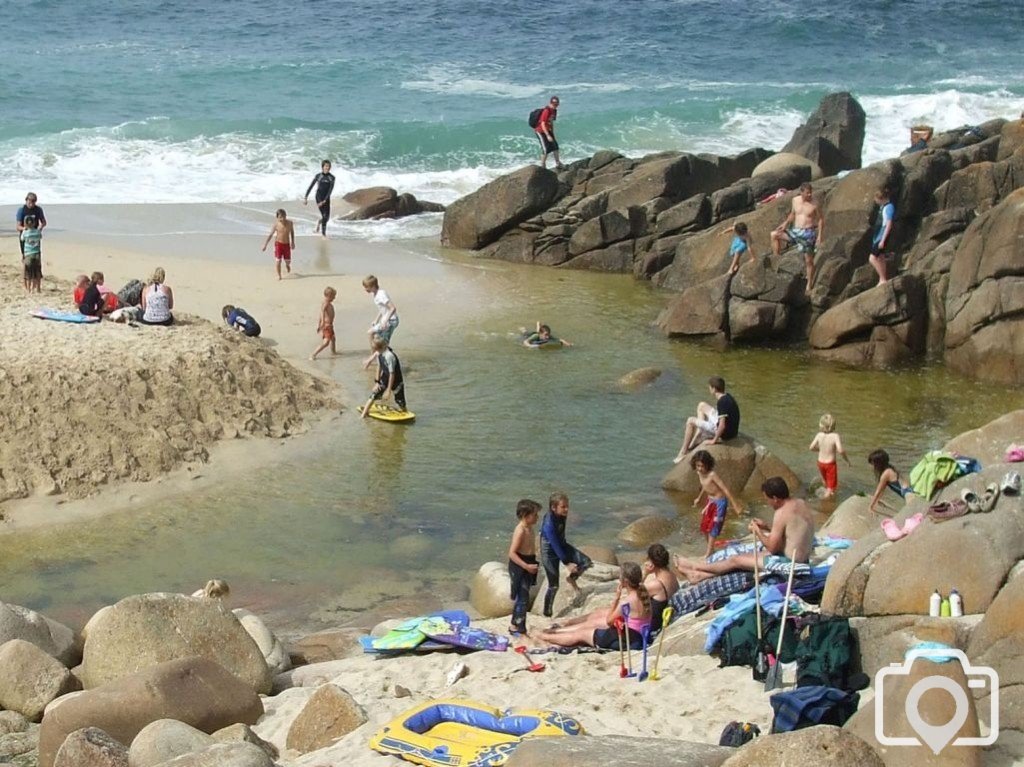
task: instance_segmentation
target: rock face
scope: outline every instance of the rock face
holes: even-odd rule
[[[508,230],[548,207],[560,195],[560,185],[555,173],[536,166],[529,166],[516,172],[495,180],[449,206],[445,213],[442,229],[442,244],[455,248],[479,249],[493,242]]]
[[[251,686],[243,682],[219,665],[205,658],[192,657],[153,666],[94,689],[65,696],[45,713],[40,731],[39,767],[51,767],[57,751],[68,734],[83,727],[98,726],[122,743],[130,743],[145,726],[160,719],[175,719],[209,733],[238,722],[254,724],[263,713],[263,705]]]
[[[39,721],[46,706],[53,700],[77,687],[77,682],[68,670],[57,660],[29,642],[16,638],[0,646],[0,707],[7,710],[18,712],[30,720]]]
[[[710,453],[715,461],[714,470],[735,495],[759,494],[762,483],[770,476],[783,476],[792,493],[800,487],[800,480],[783,462],[747,435],[740,433],[735,439],[719,444],[701,447]],[[661,481],[663,489],[694,497],[701,491],[696,471],[690,466],[689,455],[685,460],[674,466]]]
[[[409,193],[399,194],[395,189],[388,187],[372,187],[348,193],[342,199],[355,206],[355,210],[341,217],[344,220],[369,220],[398,218],[428,212],[444,212],[444,206],[438,203],[417,200],[415,196]]]
[[[53,767],[129,767],[128,749],[101,729],[93,727],[87,727],[71,733],[58,750]]]
[[[21,639],[30,642],[69,667],[76,665],[81,657],[81,649],[77,645],[73,632],[69,628],[38,613],[23,607],[0,602],[0,644],[15,639]]]
[[[645,548],[649,545],[668,537],[679,528],[679,519],[659,516],[646,516],[629,524],[618,536],[621,541],[634,548]]]
[[[972,662],[993,668],[999,676],[1000,688],[1000,728],[1004,731],[1012,730],[1024,734],[1024,675],[1021,670],[1024,666],[1024,579],[1017,570],[1015,575],[1002,589],[971,636],[966,650]],[[983,722],[990,725],[991,691],[986,688],[975,693],[980,717]]]
[[[791,732],[763,735],[740,748],[733,756],[723,763],[723,767],[761,767],[765,765],[784,765],[788,767],[817,767],[824,764],[833,767],[883,767],[884,763],[868,743],[856,735],[837,727],[822,725]]]
[[[170,719],[162,719],[150,723],[139,732],[131,743],[129,751],[129,767],[155,767],[180,756],[204,750],[215,742],[211,736],[185,723]]]
[[[951,266],[946,304],[945,360],[951,367],[968,375],[1007,384],[1024,384],[1024,260],[1020,259],[1021,243],[1024,238],[1024,189],[1019,189],[990,211],[978,217],[968,228]]]
[[[313,664],[363,654],[358,638],[361,632],[350,629],[328,629],[307,635],[290,643],[291,649],[291,657],[295,665]]]
[[[507,565],[499,562],[488,562],[483,564],[473,578],[470,587],[470,602],[475,610],[484,618],[500,617],[511,615],[513,603],[510,596],[511,582],[508,572]],[[531,592],[531,605],[536,596],[537,590],[536,586]]]
[[[757,178],[763,176],[773,176],[781,173],[788,174],[795,173],[796,178],[788,184],[779,186],[791,190],[796,188],[805,181],[814,181],[823,177],[822,169],[813,161],[802,155],[789,152],[781,152],[768,158],[758,165],[751,174],[752,178]]]
[[[963,597],[965,614],[978,614],[987,611],[1014,568],[1024,557],[1024,498],[1002,495],[991,513],[972,514],[939,523],[926,518],[914,533],[892,544],[877,529],[864,536],[840,556],[828,577],[822,601],[822,612],[849,616],[918,615],[926,614],[930,594],[937,589],[946,595],[955,587]],[[983,488],[991,482],[999,483],[1004,474],[1013,465],[996,463],[987,466],[982,472],[959,479],[939,492],[935,501],[958,499],[962,488]],[[912,513],[926,510],[927,501],[911,497],[905,509],[896,519],[899,524]],[[957,567],[936,567],[936,563],[958,562]]]
[[[256,644],[261,652],[272,675],[283,673],[291,668],[291,662],[288,654],[280,640],[270,631],[260,617],[243,608],[235,608],[232,612]]]
[[[1002,462],[1005,458],[1005,452],[1008,445],[1019,440],[1024,431],[1024,410],[1017,410],[1008,413],[976,429],[967,431],[950,440],[942,449],[948,452],[952,452],[977,458],[984,466]]]
[[[166,661],[194,656],[208,657],[248,684],[257,692],[268,693],[271,688],[271,675],[260,649],[232,613],[217,600],[187,597],[179,594],[148,594],[128,597],[117,603],[91,626],[83,655],[82,679],[86,688],[94,687]]]
[[[966,715],[953,737],[979,737],[980,731],[976,708],[962,666],[956,661],[939,664],[920,658],[914,661],[909,674],[888,676],[883,689],[875,691],[882,701],[884,714],[885,736],[917,738],[915,730],[908,720],[906,709],[907,698],[914,686],[927,677],[941,677],[951,681],[966,704]],[[982,763],[982,749],[976,746],[960,746],[942,749],[936,756],[927,746],[882,746],[875,737],[875,710],[877,703],[862,707],[846,724],[844,729],[862,739],[874,749],[887,767],[907,766],[914,767],[979,767]],[[938,727],[954,721],[956,708],[953,696],[944,689],[929,689],[921,695],[917,708],[918,715],[929,725]]]
[[[367,722],[366,712],[344,689],[332,684],[326,684],[317,689],[292,724],[287,737],[287,747],[303,754],[325,748]]]
[[[717,767],[725,763],[728,758],[737,752],[733,748],[669,739],[605,735],[601,736],[559,737],[528,739],[518,746],[506,763],[508,767],[594,767],[598,765],[613,765],[621,767]]]
[[[877,515],[870,511],[870,497],[853,495],[847,498],[839,504],[826,523],[820,528],[820,535],[828,535],[856,540],[860,539],[876,528],[880,522]]]
[[[864,110],[851,94],[844,92],[827,95],[805,124],[798,128],[791,139],[782,149],[782,153],[793,153],[807,158],[815,163],[827,177],[844,170],[861,168],[861,153],[865,134],[866,118]]]

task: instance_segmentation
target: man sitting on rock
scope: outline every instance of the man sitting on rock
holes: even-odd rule
[[[710,392],[717,402],[714,406],[701,401],[698,406],[696,417],[689,417],[686,422],[683,442],[679,452],[672,462],[679,464],[688,453],[701,445],[711,445],[735,438],[739,432],[740,414],[738,405],[732,395],[726,393],[724,379],[714,375],[708,381]]]
[[[793,198],[791,210],[784,221],[770,233],[773,255],[779,256],[784,246],[795,245],[804,254],[806,269],[806,293],[810,293],[812,287],[815,271],[814,259],[817,248],[823,240],[824,218],[813,196],[813,186],[807,181],[800,186],[798,195]]]
[[[762,493],[775,511],[770,529],[761,519],[755,519],[750,523],[749,530],[765,550],[731,554],[728,549],[711,556],[708,561],[675,559],[677,572],[693,584],[711,577],[742,570],[753,571],[755,567],[787,571],[791,563],[807,565],[813,546],[815,527],[812,512],[803,500],[791,498],[787,483],[780,477],[771,477],[762,484]]]

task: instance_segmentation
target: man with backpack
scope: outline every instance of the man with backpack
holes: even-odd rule
[[[548,153],[554,156],[556,170],[560,170],[564,167],[561,163],[559,157],[559,146],[554,134],[554,122],[557,118],[557,112],[560,102],[558,96],[552,96],[547,106],[532,112],[529,117],[529,123],[537,135],[542,148],[541,164],[545,169]]]

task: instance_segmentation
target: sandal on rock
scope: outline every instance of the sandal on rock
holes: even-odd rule
[[[1024,448],[1016,444],[1011,444],[1008,448],[1005,454],[1005,458],[1006,462],[1020,462],[1024,461]]]
[[[887,518],[881,522],[881,528],[889,541],[897,541],[904,537],[905,533],[900,528],[892,518]]]
[[[1010,471],[1004,477],[1001,486],[1002,494],[1010,496],[1019,495],[1021,491],[1021,477],[1019,473],[1015,471]]]
[[[991,512],[995,506],[1000,494],[999,486],[995,483],[990,483],[986,488],[981,500],[981,512]]]
[[[973,490],[966,488],[961,491],[961,499],[967,504],[968,510],[972,513],[976,513],[981,511],[981,499]]]
[[[905,520],[902,530],[904,536],[911,534],[923,522],[924,515],[919,512],[912,515]]]
[[[934,520],[939,522],[962,516],[968,512],[968,508],[966,503],[958,498],[953,500],[936,503],[929,507],[928,512],[929,516]]]

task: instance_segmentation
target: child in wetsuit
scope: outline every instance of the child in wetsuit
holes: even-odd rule
[[[528,609],[530,589],[536,584],[539,566],[537,562],[534,526],[536,525],[541,508],[540,504],[533,500],[523,499],[517,503],[516,514],[518,523],[513,533],[508,553],[508,567],[511,585],[511,597],[514,603],[511,623],[509,633],[527,635],[526,614]]]
[[[825,489],[825,497],[832,497],[836,492],[838,485],[838,479],[837,456],[841,454],[849,466],[850,462],[842,443],[839,434],[835,432],[835,418],[830,414],[826,413],[819,419],[819,430],[808,449],[818,451],[818,466]]]
[[[694,501],[694,506],[698,506],[706,495],[707,501],[701,517],[700,530],[705,535],[707,542],[705,558],[710,557],[713,552],[715,542],[721,533],[729,503],[736,511],[737,517],[741,512],[741,507],[736,502],[727,486],[713,470],[715,463],[713,456],[707,450],[698,450],[691,459],[691,466],[697,474],[702,489]]]
[[[242,308],[229,305],[225,305],[222,310],[222,317],[228,326],[243,333],[248,337],[258,337],[261,332],[261,328],[258,322]]]
[[[323,160],[322,165],[322,172],[316,175],[310,184],[305,194],[303,204],[307,204],[310,192],[316,187],[315,199],[320,216],[314,231],[321,233],[323,237],[327,237],[327,226],[330,216],[330,199],[335,183],[335,178],[331,172],[332,165],[329,160]]]
[[[371,405],[377,400],[386,399],[393,396],[395,404],[400,411],[407,411],[404,387],[404,380],[400,362],[397,356],[384,339],[376,335],[373,342],[373,348],[378,360],[378,374],[375,385],[362,411],[362,418],[368,417]]]
[[[549,326],[538,321],[536,327],[536,332],[529,334],[524,334],[523,345],[528,348],[537,348],[549,345],[558,345],[571,348],[572,344],[566,340],[554,337]]]
[[[567,542],[565,530],[569,508],[569,500],[567,495],[557,491],[549,497],[549,510],[544,519],[541,530],[541,561],[545,571],[548,585],[544,602],[543,615],[552,618],[554,601],[559,587],[559,563],[564,564],[570,572],[566,580],[578,592],[577,579],[594,564],[590,558]]]

